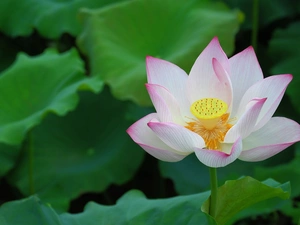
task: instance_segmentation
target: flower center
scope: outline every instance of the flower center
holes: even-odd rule
[[[195,117],[197,118],[202,122],[203,126],[209,130],[214,128],[218,122],[221,116],[225,114],[228,108],[227,104],[223,101],[219,99],[215,98],[205,98],[195,102],[191,105],[190,110]]]
[[[223,101],[219,99],[215,98],[205,98],[197,101],[192,104],[190,108],[191,113],[198,119],[193,122],[188,122],[186,127],[192,131],[200,135],[204,140],[207,148],[216,150],[220,148],[220,143],[223,142],[225,136],[227,132],[232,126],[232,125],[228,123],[229,113],[227,113],[228,105]]]

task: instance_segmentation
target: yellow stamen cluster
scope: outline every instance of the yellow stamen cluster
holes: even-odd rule
[[[200,135],[204,140],[207,148],[216,150],[220,148],[220,143],[222,143],[227,132],[232,126],[232,125],[228,123],[229,113],[226,113],[228,108],[227,104],[223,101],[219,99],[213,98],[205,98],[192,103],[190,110],[192,113],[198,120],[195,120],[195,122],[189,122],[186,127],[192,131]]]
[[[205,98],[195,102],[191,105],[190,109],[193,115],[200,119],[212,119],[221,117],[224,113],[225,114],[228,108],[227,104],[223,101],[219,99],[213,98]]]

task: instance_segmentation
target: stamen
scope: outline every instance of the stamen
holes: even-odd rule
[[[193,103],[190,109],[192,113],[198,120],[193,119],[194,122],[188,122],[186,128],[200,135],[204,140],[207,148],[216,150],[220,149],[220,143],[222,143],[228,130],[233,126],[228,123],[229,113],[226,113],[228,108],[227,104],[223,101],[219,99],[213,98],[206,98],[197,101]]]
[[[220,118],[220,117],[226,113],[228,108],[227,104],[223,101],[219,99],[215,98],[205,98],[197,101],[192,104],[190,108],[191,113],[202,122],[204,126],[208,129],[213,129],[216,125]]]

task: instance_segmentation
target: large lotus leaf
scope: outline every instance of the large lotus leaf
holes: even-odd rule
[[[59,215],[57,215],[55,211],[49,206],[42,203],[35,195],[26,199],[16,201],[8,202],[0,206],[0,224],[3,225],[59,225],[63,225],[60,220]]]
[[[204,225],[216,225],[213,219],[205,214],[200,209],[201,204],[208,198],[209,193],[207,192],[194,195],[182,196],[165,199],[154,199],[156,200],[146,199],[141,191],[133,190],[125,194],[122,198],[118,200],[117,204],[113,206],[105,206],[92,203],[88,203],[84,212],[76,215],[68,214],[62,214],[61,219],[67,224],[90,225],[94,225],[96,220],[98,225],[116,224],[121,225],[165,225],[165,224],[180,225],[184,224],[189,225],[199,224]]]
[[[171,0],[166,0],[162,1],[158,0],[135,0],[118,4],[98,10],[83,10],[80,15],[83,22],[83,31],[78,39],[78,44],[82,51],[88,56],[92,74],[99,76],[111,87],[114,95],[119,99],[129,99],[141,105],[151,105],[150,101],[144,85],[146,82],[146,76],[145,57],[149,55],[170,61],[180,66],[188,72],[199,54],[214,36],[218,36],[223,47],[228,54],[232,52],[234,45],[234,37],[238,29],[239,19],[239,13],[235,11],[231,11],[222,3],[213,3],[209,1],[189,0],[191,1],[179,0],[175,1]]]
[[[272,215],[277,214],[278,211],[283,212],[285,212],[285,209],[289,206],[292,201],[291,199],[285,199],[284,201],[280,198],[272,198],[270,199],[261,201],[261,202],[256,203],[249,207],[244,209],[231,218],[227,224],[243,224],[246,218],[250,218],[254,220],[259,216],[268,218],[268,216],[274,214]],[[274,220],[278,220],[281,221],[279,219],[275,217]],[[235,222],[239,220],[242,222]],[[274,222],[272,223],[276,224],[278,223]]]
[[[6,203],[0,207],[0,224],[3,225],[63,225],[104,225],[112,224],[125,225],[161,225],[165,224],[180,225],[184,224],[189,225],[199,224],[204,225],[217,225],[212,219],[200,210],[200,206],[208,197],[208,192],[195,195],[175,197],[175,198],[151,200],[147,199],[140,191],[132,190],[127,193],[113,206],[100,205],[92,202],[88,203],[83,212],[78,214],[69,214],[67,213],[59,215],[48,205],[42,204],[40,200],[35,196],[25,199]]]
[[[273,36],[270,42],[269,51],[270,56],[273,57],[274,64],[271,70],[272,74],[281,74],[292,73],[294,78],[287,89],[287,93],[289,96],[295,108],[300,112],[300,106],[299,102],[300,88],[299,90],[300,82],[300,69],[299,65],[300,59],[300,38],[299,40],[300,32],[300,22],[292,23],[288,28],[284,29],[279,29],[275,31]]]
[[[24,54],[19,54],[18,58],[14,64],[0,74],[0,141],[7,144],[16,145],[21,143],[27,131],[39,123],[46,114],[50,112],[60,115],[64,115],[69,111],[75,108],[78,101],[77,90],[91,90],[95,92],[99,92],[103,86],[101,81],[96,78],[86,78],[84,75],[84,66],[75,49],[61,55],[52,50],[48,50],[41,55],[36,57],[30,57]]]
[[[57,0],[53,1],[45,0],[0,0],[0,30],[5,33],[13,37],[20,36],[25,36],[29,35],[36,29],[44,36],[48,38],[58,38],[63,33],[69,33],[75,36],[80,32],[81,27],[77,17],[78,10],[83,7],[92,8],[97,8],[105,6],[109,4],[117,2],[122,0],[72,0],[74,1],[66,0]]]
[[[259,20],[259,25],[262,27],[267,25],[277,20],[283,19],[287,17],[292,17],[300,11],[300,2],[293,0],[284,0],[286,1],[278,0],[263,0],[258,2]],[[225,2],[232,8],[237,8],[241,10],[245,15],[245,20],[241,27],[247,29],[251,29],[253,20],[253,3],[256,1],[242,0],[222,0]]]
[[[269,199],[276,197],[279,197],[283,199],[288,199],[290,194],[290,187],[289,183],[281,184],[271,179],[265,180],[264,182],[260,182],[250,177],[246,177],[236,180],[226,181],[225,184],[218,188],[217,193],[218,197],[218,201],[216,207],[216,212],[215,219],[218,225],[224,225],[236,215],[240,211],[256,203]],[[202,207],[203,212],[209,212],[210,203],[209,198]]]
[[[200,210],[201,205],[203,205],[202,210],[207,211],[209,204],[207,200],[209,196],[209,192],[163,199],[157,199],[153,200],[147,199],[140,191],[132,190],[119,199],[116,205],[110,206],[101,205],[91,202],[86,205],[84,212],[77,214],[72,214],[66,213],[59,215],[49,206],[43,205],[38,198],[34,196],[26,199],[6,203],[1,206],[0,211],[0,219],[1,225],[8,225],[12,224],[17,225],[75,225],[105,225],[109,224],[128,225],[138,225],[142,224],[149,225],[157,224],[158,225],[169,224],[180,225],[184,224],[189,225],[199,224],[204,225],[216,225],[215,221],[209,216]],[[235,181],[229,181],[218,189],[220,199],[217,211],[218,213],[216,218],[220,225],[224,224],[224,222],[236,212],[249,205],[258,201],[274,197],[287,198],[289,186],[288,184],[280,184],[272,180],[268,180],[261,183],[253,179],[248,177]]]
[[[121,185],[128,181],[133,177],[140,165],[143,159],[144,153],[130,138],[125,131],[130,126],[130,122],[125,119],[128,103],[118,101],[111,96],[108,89],[99,95],[88,93],[82,93],[79,105],[75,110],[64,117],[60,117],[53,115],[49,116],[38,126],[33,129],[31,133],[31,145],[33,152],[33,177],[34,187],[39,196],[43,201],[48,202],[57,209],[64,210],[68,207],[70,201],[85,192],[102,192],[111,184]],[[24,195],[30,195],[30,185],[28,182],[28,169],[30,161],[26,153],[19,163],[16,169],[11,173],[9,178],[12,183],[17,186]]]

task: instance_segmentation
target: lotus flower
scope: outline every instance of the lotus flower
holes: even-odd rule
[[[300,139],[300,125],[294,121],[283,117],[272,117],[281,100],[288,85],[292,79],[292,75],[288,74],[270,76],[264,79],[263,74],[254,51],[251,46],[239,53],[228,59],[221,47],[217,37],[215,37],[202,52],[194,64],[189,75],[179,67],[167,61],[148,56],[146,62],[148,83],[145,84],[156,111],[144,117],[129,127],[127,131],[131,138],[147,152],[160,160],[172,162],[181,160],[188,155],[194,152],[199,160],[204,164],[210,167],[223,167],[238,159],[246,161],[259,161],[264,160],[280,152]]]

